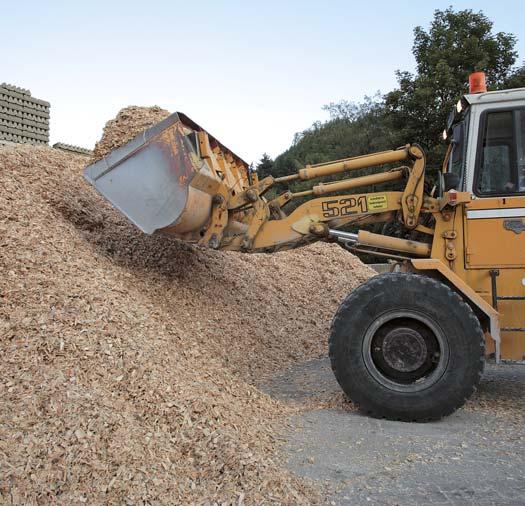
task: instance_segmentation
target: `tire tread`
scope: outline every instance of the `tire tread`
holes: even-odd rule
[[[461,407],[476,390],[483,374],[485,359],[485,338],[479,321],[472,309],[459,294],[440,281],[424,275],[409,273],[384,273],[376,276],[347,295],[339,307],[332,321],[329,342],[329,356],[333,373],[338,378],[336,350],[336,344],[333,338],[335,328],[345,320],[345,314],[351,311],[357,300],[371,293],[381,292],[386,285],[394,280],[402,278],[403,283],[418,284],[429,290],[436,290],[444,292],[451,303],[460,306],[479,337],[479,360],[476,379],[471,386],[470,391],[455,403],[448,405],[439,415],[409,420],[424,422],[433,421],[446,417]],[[355,402],[361,411],[376,418],[386,418],[385,414]],[[409,421],[406,417],[398,420]],[[350,395],[349,400],[354,401]]]

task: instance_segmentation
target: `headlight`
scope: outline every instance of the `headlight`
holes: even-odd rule
[[[442,137],[443,135],[443,140],[447,140],[448,134],[447,135],[447,131],[446,129],[444,130],[443,131]]]

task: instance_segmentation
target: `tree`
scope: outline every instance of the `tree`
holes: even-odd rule
[[[324,123],[316,122],[309,128],[295,135],[293,144],[290,148],[276,158],[274,164],[274,175],[285,175],[296,171],[307,164],[314,164],[391,148],[393,140],[389,120],[385,115],[382,97],[376,94],[372,97],[366,97],[362,103],[344,101],[329,104],[322,108],[330,113],[330,119]]]
[[[382,96],[365,97],[363,104],[343,100],[323,107],[330,115],[330,120],[323,122],[316,122],[309,128],[295,135],[292,145],[275,159],[271,174],[277,177],[293,173],[308,164],[314,164],[394,148],[407,143],[417,142],[426,149],[428,174],[431,178],[441,165],[446,147],[440,136],[450,112],[459,98],[468,91],[468,75],[475,70],[482,70],[486,72],[489,89],[495,89],[525,86],[525,61],[521,67],[513,67],[518,53],[514,50],[516,39],[512,34],[492,32],[493,23],[482,13],[468,10],[456,12],[451,8],[444,11],[436,10],[428,32],[418,26],[414,31],[413,51],[416,61],[416,73],[397,71],[398,88]],[[275,194],[288,188],[295,193],[311,188],[313,181],[291,181],[276,188]],[[402,189],[402,183],[388,183],[379,186],[383,189]],[[349,191],[369,192],[378,191],[378,187],[367,187]],[[375,169],[364,169],[352,173],[352,176],[364,175]],[[289,211],[304,200],[293,200],[286,209]],[[324,178],[330,180],[348,176],[347,173]]]
[[[414,31],[413,51],[416,62],[416,73],[397,71],[398,88],[382,96],[366,97],[363,103],[343,101],[325,106],[331,117],[327,122],[316,122],[309,128],[295,135],[293,145],[276,158],[273,165],[273,175],[280,176],[295,172],[302,166],[396,147],[411,142],[418,142],[426,150],[430,175],[441,165],[446,147],[440,138],[450,112],[461,95],[468,92],[468,75],[475,70],[482,70],[486,72],[489,89],[496,89],[525,86],[525,61],[521,67],[514,67],[517,55],[515,50],[516,38],[511,34],[493,32],[493,24],[483,13],[470,10],[456,11],[450,8],[443,11],[436,10],[428,31],[418,26]]]
[[[272,175],[274,163],[270,156],[266,153],[263,153],[262,157],[256,167],[257,174],[260,180],[269,175]]]
[[[508,78],[505,83],[504,89],[505,88],[509,89],[514,88],[518,88],[525,87],[525,62],[523,62],[521,67],[516,68]]]
[[[417,74],[397,71],[398,89],[385,95],[385,106],[397,135],[398,143],[419,142],[427,151],[430,163],[436,164],[442,157],[443,147],[439,139],[449,113],[455,103],[461,95],[468,92],[468,77],[471,72],[481,70],[485,72],[489,89],[496,89],[506,86],[513,73],[513,66],[518,55],[515,50],[516,38],[512,34],[492,32],[493,24],[483,13],[466,10],[455,12],[451,7],[443,11],[436,10],[428,32],[421,27],[415,27],[413,50],[416,61]]]

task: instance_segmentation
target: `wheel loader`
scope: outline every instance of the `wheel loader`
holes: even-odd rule
[[[481,75],[472,75],[470,93],[462,96],[451,113],[443,135],[449,146],[436,187],[430,190],[425,178],[425,153],[417,143],[377,153],[306,166],[286,177],[258,179],[247,163],[184,114],[177,112],[85,169],[85,178],[110,202],[147,234],[163,233],[213,249],[270,253],[297,247],[316,241],[337,241],[352,252],[369,252],[389,259],[393,271],[373,277],[346,297],[334,316],[328,341],[329,354],[334,375],[347,396],[370,416],[407,421],[431,421],[450,414],[464,403],[479,383],[487,356],[498,362],[525,359],[525,88],[487,92]],[[360,230],[354,233],[340,229],[384,222],[405,231],[397,237]],[[286,186],[289,181],[315,181],[307,191],[274,193],[268,190]],[[387,183],[398,190],[359,191]],[[352,177],[356,170],[375,167],[378,172]],[[298,198],[307,200],[287,214],[287,205]]]

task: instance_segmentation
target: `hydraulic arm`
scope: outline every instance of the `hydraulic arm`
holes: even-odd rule
[[[291,175],[280,178],[267,177],[230,201],[230,209],[252,205],[252,213],[245,218],[249,225],[243,236],[224,234],[220,246],[225,249],[242,249],[248,251],[263,251],[293,247],[333,235],[351,244],[354,237],[337,235],[330,231],[352,222],[360,224],[389,221],[399,212],[406,229],[417,229],[421,211],[432,212],[438,209],[436,200],[424,195],[424,181],[425,159],[423,151],[416,145],[408,145],[399,149],[308,166]],[[295,193],[287,191],[267,203],[263,195],[276,184],[299,180],[305,181],[332,175],[404,161],[402,166],[383,172],[357,177],[350,177],[333,182],[314,184],[311,189]],[[363,233],[353,241],[365,245],[424,256],[430,255],[427,244],[401,240],[382,242],[384,237],[377,234]],[[395,181],[405,181],[404,191],[386,191],[367,193],[344,193],[357,188]],[[312,198],[298,207],[288,215],[282,210],[292,200],[307,197]]]
[[[111,202],[146,233],[160,232],[216,249],[238,250],[249,252],[286,249],[335,236],[331,231],[350,223],[364,224],[399,219],[408,230],[421,230],[420,213],[438,211],[437,201],[424,195],[425,155],[418,145],[407,145],[398,149],[308,166],[293,174],[279,178],[267,177],[259,181],[244,162],[198,125],[181,113],[176,113],[85,170],[86,178]],[[388,240],[379,235],[363,233],[355,238],[351,235],[336,237],[349,245],[353,243],[423,257],[428,255],[428,246],[400,240]],[[297,192],[286,191],[271,200],[266,199],[269,190],[295,180],[313,182],[309,190]],[[403,185],[401,191],[381,191],[369,193],[352,193],[358,188],[398,181]],[[397,164],[389,170],[352,178],[354,170]],[[290,202],[299,198],[305,201],[288,214],[285,209]],[[348,176],[332,182],[315,182],[316,179],[336,175]]]

